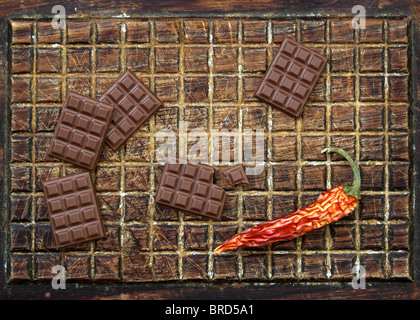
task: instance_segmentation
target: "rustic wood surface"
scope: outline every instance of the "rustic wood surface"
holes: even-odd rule
[[[64,31],[51,29],[49,13],[54,2],[35,4],[29,1],[3,19],[8,31],[1,36],[8,41],[2,48],[3,62],[7,69],[2,80],[4,99],[0,115],[5,119],[2,128],[5,134],[1,141],[3,191],[2,246],[1,297],[42,297],[50,291],[51,267],[57,264],[65,264],[69,281],[85,283],[76,290],[50,294],[58,298],[197,298],[248,298],[250,292],[258,298],[370,298],[418,298],[418,223],[414,210],[417,158],[412,147],[418,140],[415,103],[418,83],[414,52],[418,9],[406,1],[396,10],[380,2],[372,2],[366,30],[355,31],[351,27],[351,11],[339,1],[330,7],[341,15],[334,17],[317,17],[270,15],[250,16],[234,4],[209,10],[219,15],[209,16],[208,1],[189,6],[190,14],[176,15],[183,6],[161,2],[162,7],[144,3],[140,8],[151,10],[145,16],[130,14],[130,4],[120,10],[110,5],[98,14],[88,5],[78,4],[78,12],[68,18]],[[106,146],[93,175],[107,232],[106,239],[61,251],[55,250],[41,187],[42,181],[78,172],[80,169],[47,156],[46,151],[68,90],[98,98],[126,68],[132,69],[166,104],[116,153]],[[216,166],[215,182],[228,190],[229,198],[221,223],[154,205],[153,197],[162,167],[154,154],[160,143],[156,133],[165,127],[179,132],[180,121],[187,121],[187,128],[241,130],[262,128],[265,133],[265,165],[263,174],[250,178],[250,186],[229,187],[217,171],[227,163]],[[341,146],[358,162],[362,175],[362,201],[355,213],[337,223],[291,241],[256,250],[244,250],[215,256],[210,253],[216,246],[237,232],[256,223],[279,217],[311,202],[325,189],[352,181],[352,173],[346,162],[334,155],[327,157],[319,152],[326,146]],[[284,36],[292,37],[328,57],[328,64],[314,91],[301,119],[295,120],[253,98],[253,93]],[[357,262],[366,267],[368,289],[355,293],[351,286],[351,267]],[[317,12],[318,8],[295,4],[303,13]],[[281,3],[267,2],[265,9],[281,10]],[[392,14],[385,18],[377,12],[387,6]],[[158,14],[162,8],[170,8],[173,14]],[[253,286],[254,283],[277,283],[273,286]],[[289,284],[306,282],[297,289]]]

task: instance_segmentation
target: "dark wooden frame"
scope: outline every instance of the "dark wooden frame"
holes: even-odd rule
[[[410,86],[413,108],[413,175],[411,181],[414,209],[414,228],[413,232],[414,254],[413,264],[414,282],[369,282],[365,290],[355,290],[348,284],[337,286],[327,284],[314,286],[306,284],[279,284],[255,285],[245,282],[233,285],[229,283],[206,284],[198,283],[193,285],[176,283],[158,284],[100,284],[80,283],[77,288],[69,283],[67,290],[52,290],[49,282],[44,282],[31,284],[23,283],[14,283],[8,286],[6,282],[7,276],[3,267],[7,258],[7,253],[5,249],[8,205],[7,182],[7,162],[9,149],[7,134],[9,128],[7,107],[8,103],[7,93],[9,88],[8,77],[8,23],[9,19],[25,16],[36,17],[52,17],[51,10],[54,5],[62,5],[63,1],[29,0],[17,2],[13,0],[7,0],[1,2],[2,8],[0,15],[0,95],[0,213],[0,299],[42,299],[47,297],[59,299],[98,299],[102,298],[155,299],[332,299],[420,299],[420,181],[420,154],[420,126],[420,109],[418,104],[420,89],[420,65],[419,60],[420,44],[418,26],[420,15],[420,3],[408,0],[402,0],[389,2],[380,0],[362,0],[356,3],[365,6],[368,16],[384,17],[388,14],[413,17],[411,57],[412,64]],[[304,17],[315,14],[333,16],[349,15],[354,4],[344,0],[328,1],[280,0],[242,2],[244,1],[214,0],[190,1],[184,0],[172,1],[168,0],[116,1],[103,1],[92,0],[77,2],[68,7],[77,8],[77,13],[69,15],[74,17],[87,16],[97,17],[116,16],[127,14],[132,17],[141,16],[157,16],[161,14],[186,17],[203,16],[222,16],[226,14],[238,16],[283,16],[287,14]]]

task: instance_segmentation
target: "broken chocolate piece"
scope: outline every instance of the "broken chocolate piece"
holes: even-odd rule
[[[231,185],[244,184],[249,184],[249,181],[246,175],[245,169],[244,168],[242,164],[240,164],[221,170],[222,175],[228,180]]]
[[[106,138],[106,143],[115,151],[139,128],[156,112],[158,108],[162,106],[162,102],[128,69],[98,100],[114,106],[115,110]]]
[[[255,96],[261,99],[267,103],[283,111],[296,118],[300,116],[307,101],[312,91],[326,64],[327,58],[300,44],[286,37],[282,42],[281,46],[264,76],[261,83],[255,93]]]
[[[94,169],[98,160],[113,113],[114,107],[94,99],[77,94],[73,92],[69,92],[63,108],[47,154],[90,170]]]
[[[185,160],[173,158],[169,158],[162,173],[161,179],[157,189],[156,199],[156,203],[164,205],[187,212],[218,220],[220,220],[227,197],[225,190],[220,187],[213,184],[213,168],[207,165],[190,163]]]
[[[47,207],[54,237],[57,247],[67,246],[98,239],[104,237],[105,233],[91,177],[89,172],[78,174],[42,183],[46,199]]]

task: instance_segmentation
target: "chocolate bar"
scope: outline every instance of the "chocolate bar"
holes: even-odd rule
[[[223,176],[228,180],[231,185],[244,184],[249,184],[249,181],[246,175],[245,169],[244,168],[242,164],[240,164],[227,168],[220,171]]]
[[[98,160],[113,113],[114,107],[94,99],[77,94],[73,92],[69,92],[64,105],[48,151],[48,155],[52,156],[88,169],[93,170]]]
[[[94,240],[104,237],[105,233],[91,177],[89,172],[78,174],[42,183],[46,199],[47,207],[54,237],[57,247],[60,247],[72,245],[87,241]]]
[[[185,160],[173,158],[169,158],[165,166],[157,190],[156,199],[156,203],[164,205],[187,212],[218,220],[220,220],[227,197],[225,190],[220,187],[213,184],[213,168],[207,165],[190,163]]]
[[[323,70],[327,60],[325,57],[302,45],[286,37],[282,42],[281,46],[264,76],[261,83],[255,93],[256,97],[296,118],[300,116],[307,101],[315,85]]]
[[[162,106],[162,102],[128,69],[98,100],[114,106],[115,110],[106,138],[106,143],[115,151],[139,128],[156,112],[158,108]]]

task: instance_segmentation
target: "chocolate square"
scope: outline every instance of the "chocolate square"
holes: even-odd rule
[[[99,101],[115,106],[115,112],[106,136],[106,143],[115,151],[138,129],[162,106],[162,103],[129,69],[99,98]]]
[[[156,203],[161,204],[190,213],[197,214],[206,217],[220,220],[227,197],[226,192],[221,188],[213,184],[213,169],[206,165],[188,163],[184,160],[169,158],[162,173],[160,182],[157,189],[156,199]]]
[[[249,184],[249,181],[246,175],[245,170],[242,164],[239,164],[232,167],[229,167],[221,171],[222,175],[228,180],[231,185],[244,184]]]
[[[307,101],[327,61],[326,57],[319,54],[288,38],[286,38],[282,43],[280,48],[275,56],[262,81],[255,93],[256,97],[296,118],[300,116]]]
[[[85,168],[91,170],[93,170],[98,160],[102,146],[105,140],[105,133],[110,123],[114,108],[106,104],[73,92],[69,92],[64,106],[48,151],[48,155],[52,156]]]
[[[53,180],[43,183],[43,187],[54,237],[57,247],[69,246],[83,242],[94,240],[104,237],[105,233],[90,173],[87,172]]]

